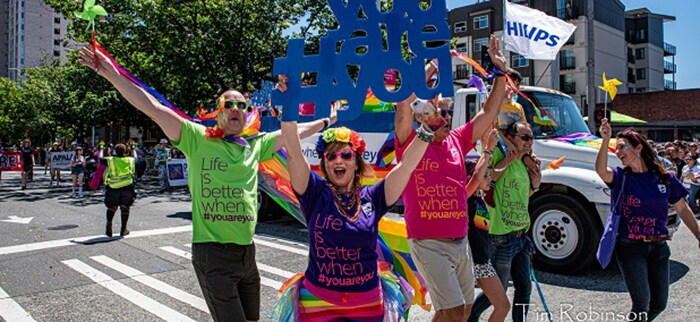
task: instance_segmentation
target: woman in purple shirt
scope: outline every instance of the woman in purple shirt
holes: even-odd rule
[[[666,307],[669,290],[669,268],[670,250],[666,241],[671,239],[666,226],[668,220],[668,204],[672,205],[680,217],[700,242],[700,230],[691,210],[684,198],[688,193],[673,173],[667,172],[658,160],[654,151],[644,136],[631,130],[627,130],[617,135],[616,154],[624,167],[612,169],[607,167],[609,141],[612,131],[607,119],[603,119],[600,131],[603,141],[596,160],[596,171],[603,181],[611,187],[612,204],[619,203],[616,212],[620,216],[615,247],[615,255],[632,300],[632,308],[628,318],[633,321],[653,321]]]
[[[336,321],[349,319],[355,321],[384,321],[386,316],[388,321],[399,321],[404,315],[404,305],[411,306],[400,290],[398,278],[380,265],[376,251],[379,220],[399,198],[410,177],[433,138],[433,134],[425,124],[417,130],[420,140],[414,140],[408,148],[402,161],[380,182],[372,186],[361,186],[361,179],[372,176],[372,169],[362,158],[365,148],[365,142],[357,133],[344,127],[328,129],[321,134],[316,145],[316,151],[321,159],[320,168],[325,178],[311,171],[302,151],[296,122],[283,122],[281,128],[288,154],[288,162],[291,184],[298,198],[307,223],[309,235],[309,262],[304,276],[288,281],[287,285],[295,283],[286,289],[273,314],[273,321]]]

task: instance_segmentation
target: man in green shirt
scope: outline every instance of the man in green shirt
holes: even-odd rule
[[[124,97],[128,102],[155,121],[174,145],[184,152],[188,159],[189,185],[192,197],[193,237],[192,260],[199,283],[213,319],[217,321],[259,321],[260,301],[260,277],[256,266],[253,236],[257,219],[257,205],[258,163],[273,157],[273,153],[283,147],[283,141],[279,131],[247,139],[240,137],[246,123],[246,116],[249,106],[240,92],[229,89],[220,97],[216,128],[209,128],[187,121],[121,74],[106,56],[101,52],[94,53],[93,45],[88,45],[80,51],[81,64],[91,68],[111,83]],[[306,138],[335,122],[335,116],[303,124],[299,126],[300,137]],[[94,59],[99,59],[99,65],[95,64]]]
[[[493,203],[487,207],[490,215],[489,231],[492,240],[493,248],[492,261],[502,285],[507,289],[509,280],[512,278],[514,289],[512,319],[516,322],[525,321],[531,293],[530,272],[530,257],[527,233],[530,226],[530,219],[528,210],[530,194],[539,189],[541,178],[540,166],[539,162],[531,153],[534,140],[533,133],[528,123],[515,122],[508,125],[502,134],[503,141],[507,143],[507,154],[501,149],[495,149],[492,161],[495,164],[492,177],[495,182],[493,189]],[[491,305],[487,297],[482,293],[475,299],[470,316],[468,321],[478,321],[480,314]]]

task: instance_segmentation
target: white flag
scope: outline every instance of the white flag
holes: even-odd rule
[[[520,5],[510,3],[506,1],[506,15],[505,36],[505,42],[507,50],[516,52],[529,59],[538,60],[554,60],[560,49],[573,33],[577,27],[560,19],[546,15],[544,12]]]

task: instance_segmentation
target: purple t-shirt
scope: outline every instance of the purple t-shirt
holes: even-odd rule
[[[634,173],[624,174],[626,178],[621,204],[621,215],[618,236],[633,239],[641,239],[646,236],[668,236],[667,224],[669,204],[674,204],[686,196],[688,192],[673,173],[668,184],[662,184],[657,176],[651,170],[644,173]],[[623,169],[618,167],[613,169],[614,178],[611,187],[611,198],[617,198],[622,184]],[[615,204],[613,199],[610,204]]]
[[[297,195],[307,223],[309,233],[310,257],[305,277],[313,285],[338,292],[364,292],[373,290],[379,285],[376,247],[378,235],[378,222],[389,209],[386,204],[384,186],[384,180],[372,186],[364,187],[360,190],[360,204],[354,207],[361,207],[359,217],[355,223],[351,222],[341,214],[335,204],[334,193],[324,180],[312,170],[305,195]],[[356,208],[348,212],[348,216],[352,218]]]

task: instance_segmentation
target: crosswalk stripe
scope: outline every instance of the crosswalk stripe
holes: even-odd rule
[[[306,256],[308,255],[308,247],[303,244],[272,237],[264,236],[268,239],[285,242],[291,244],[301,247],[305,247],[302,249],[279,244],[258,238],[254,238],[255,245],[257,244],[282,250],[293,253]],[[190,248],[193,246],[189,243],[184,245],[185,247]]]
[[[80,245],[90,241],[107,239],[108,241],[109,238],[103,235],[98,235],[79,238],[71,238],[41,242],[37,242],[28,244],[10,246],[0,247],[0,255],[19,253],[40,250],[60,247]],[[123,237],[128,239],[142,237],[185,232],[192,231],[192,225],[188,225],[184,226],[166,228],[141,231],[132,231],[129,236]]]
[[[29,322],[31,321],[36,322],[30,315],[27,311],[26,311],[15,301],[0,287],[0,317],[8,322]]]
[[[266,241],[259,238],[254,238],[254,243],[257,245],[261,245],[282,250],[293,253],[305,256],[308,256],[308,250],[304,250],[297,248],[283,245],[277,244],[273,242]]]
[[[183,291],[168,284],[149,276],[138,270],[116,261],[106,256],[93,256],[92,259],[133,279],[145,285],[170,296],[180,301],[188,304],[208,314],[209,310],[204,299],[198,297]]]
[[[61,261],[74,270],[89,278],[93,281],[111,291],[117,295],[127,300],[149,312],[167,321],[195,321],[188,317],[152,299],[113,279],[107,275],[76,259]]]
[[[293,277],[295,274],[291,272],[274,267],[270,266],[260,263],[256,263],[259,270],[265,271],[269,273],[277,275],[288,279],[289,278]]]
[[[159,248],[160,249],[175,255],[191,260],[192,255],[188,252],[182,250],[171,246],[164,246]],[[265,277],[261,276],[261,284],[272,288],[278,290],[282,287],[282,283]]]

